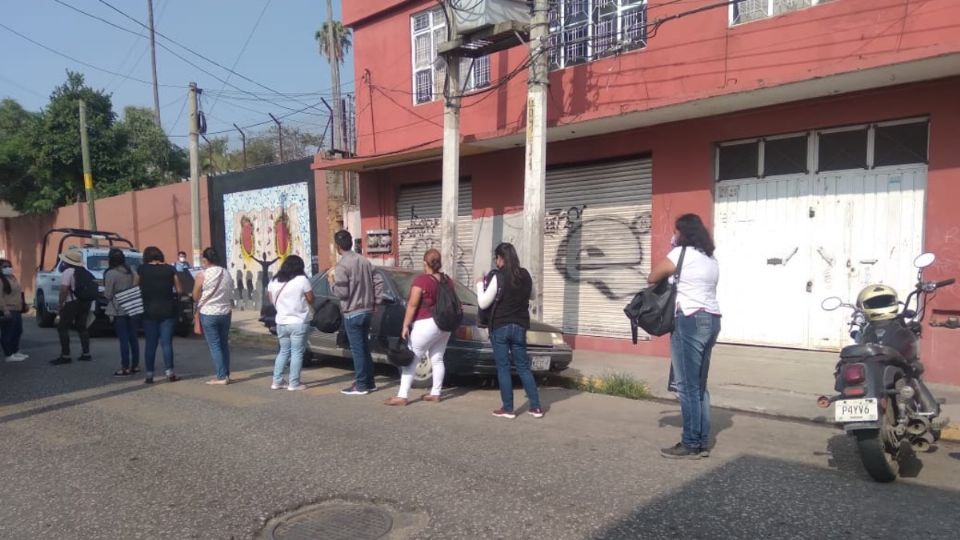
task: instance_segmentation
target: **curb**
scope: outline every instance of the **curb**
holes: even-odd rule
[[[595,389],[595,393],[602,395],[610,395],[604,393],[604,381],[602,377],[588,376],[574,376],[551,372],[545,376],[547,382],[565,388],[586,386]],[[721,405],[711,405],[716,408],[757,416],[809,423],[834,427],[834,423],[821,416],[813,418],[786,414],[767,410],[763,411],[753,410],[732,406]],[[276,348],[276,338],[269,334],[238,329],[232,329],[231,334],[242,342],[257,346]],[[953,422],[942,430],[940,441],[960,442],[960,426]],[[651,393],[648,397],[642,398],[636,401],[649,401],[665,403],[677,403],[673,397],[659,396]],[[622,399],[632,399],[619,396],[610,396]]]

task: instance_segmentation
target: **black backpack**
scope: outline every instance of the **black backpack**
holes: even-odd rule
[[[322,298],[316,305],[312,325],[320,331],[326,333],[334,333],[339,331],[342,326],[342,316],[339,303],[329,298]]]
[[[99,290],[96,282],[93,276],[89,271],[82,267],[75,267],[74,274],[74,284],[73,293],[76,299],[81,302],[92,302],[97,300]]]
[[[440,274],[436,294],[435,304],[433,310],[433,319],[440,330],[443,331],[451,332],[458,328],[463,318],[463,309],[460,301],[456,294],[453,282],[444,274]]]

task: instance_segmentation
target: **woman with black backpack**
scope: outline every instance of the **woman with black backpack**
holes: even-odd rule
[[[412,283],[401,334],[401,338],[408,341],[410,349],[414,352],[414,360],[408,365],[401,368],[401,381],[397,396],[384,401],[387,406],[405,406],[408,402],[408,397],[417,365],[422,358],[427,357],[432,365],[433,386],[429,394],[422,395],[421,400],[429,402],[441,402],[442,383],[445,374],[444,355],[451,333],[440,328],[435,319],[435,313],[440,287],[454,287],[449,277],[441,272],[442,264],[440,251],[431,248],[423,255],[424,273],[416,277]]]
[[[530,361],[527,351],[526,333],[530,326],[529,304],[533,293],[532,279],[528,271],[520,266],[519,259],[514,246],[509,243],[500,243],[495,250],[495,262],[496,268],[485,284],[483,279],[477,283],[478,304],[481,309],[490,310],[490,336],[496,364],[502,403],[501,408],[494,410],[493,416],[511,419],[516,417],[513,405],[513,390],[511,370],[511,357],[526,393],[529,404],[528,413],[535,418],[542,418],[544,413],[541,407],[537,385],[531,370]]]

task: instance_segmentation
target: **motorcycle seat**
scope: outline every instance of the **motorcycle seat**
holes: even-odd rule
[[[903,360],[901,354],[893,348],[883,345],[872,343],[865,343],[863,344],[856,344],[847,346],[842,349],[840,355],[842,359],[856,359],[863,360],[878,357],[889,358]]]

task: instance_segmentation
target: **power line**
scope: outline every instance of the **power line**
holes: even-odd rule
[[[141,53],[127,74],[127,75],[131,75],[138,66],[146,54],[150,49],[148,43],[141,52]],[[159,24],[164,15],[167,8],[170,4],[170,1],[164,3],[157,18],[156,23]],[[122,79],[113,91],[117,91],[123,84]],[[142,34],[138,34],[142,39],[146,36]],[[125,63],[126,59],[121,64],[121,65]],[[129,51],[133,51],[132,47]]]
[[[67,54],[47,46],[9,27],[0,22],[0,27],[14,34],[27,41],[52,53],[89,68],[105,73],[152,86],[152,82],[129,76],[82,61]],[[183,88],[182,86],[172,85],[159,85],[170,88]]]
[[[231,68],[231,75],[234,68],[235,69],[257,29],[266,11],[272,2],[272,0],[267,0],[258,16],[254,25],[248,35]],[[219,100],[219,96],[215,96],[214,101],[210,108],[210,112],[211,114]],[[227,84],[221,86],[220,92],[222,92]],[[229,74],[226,79],[229,80],[230,76]]]

